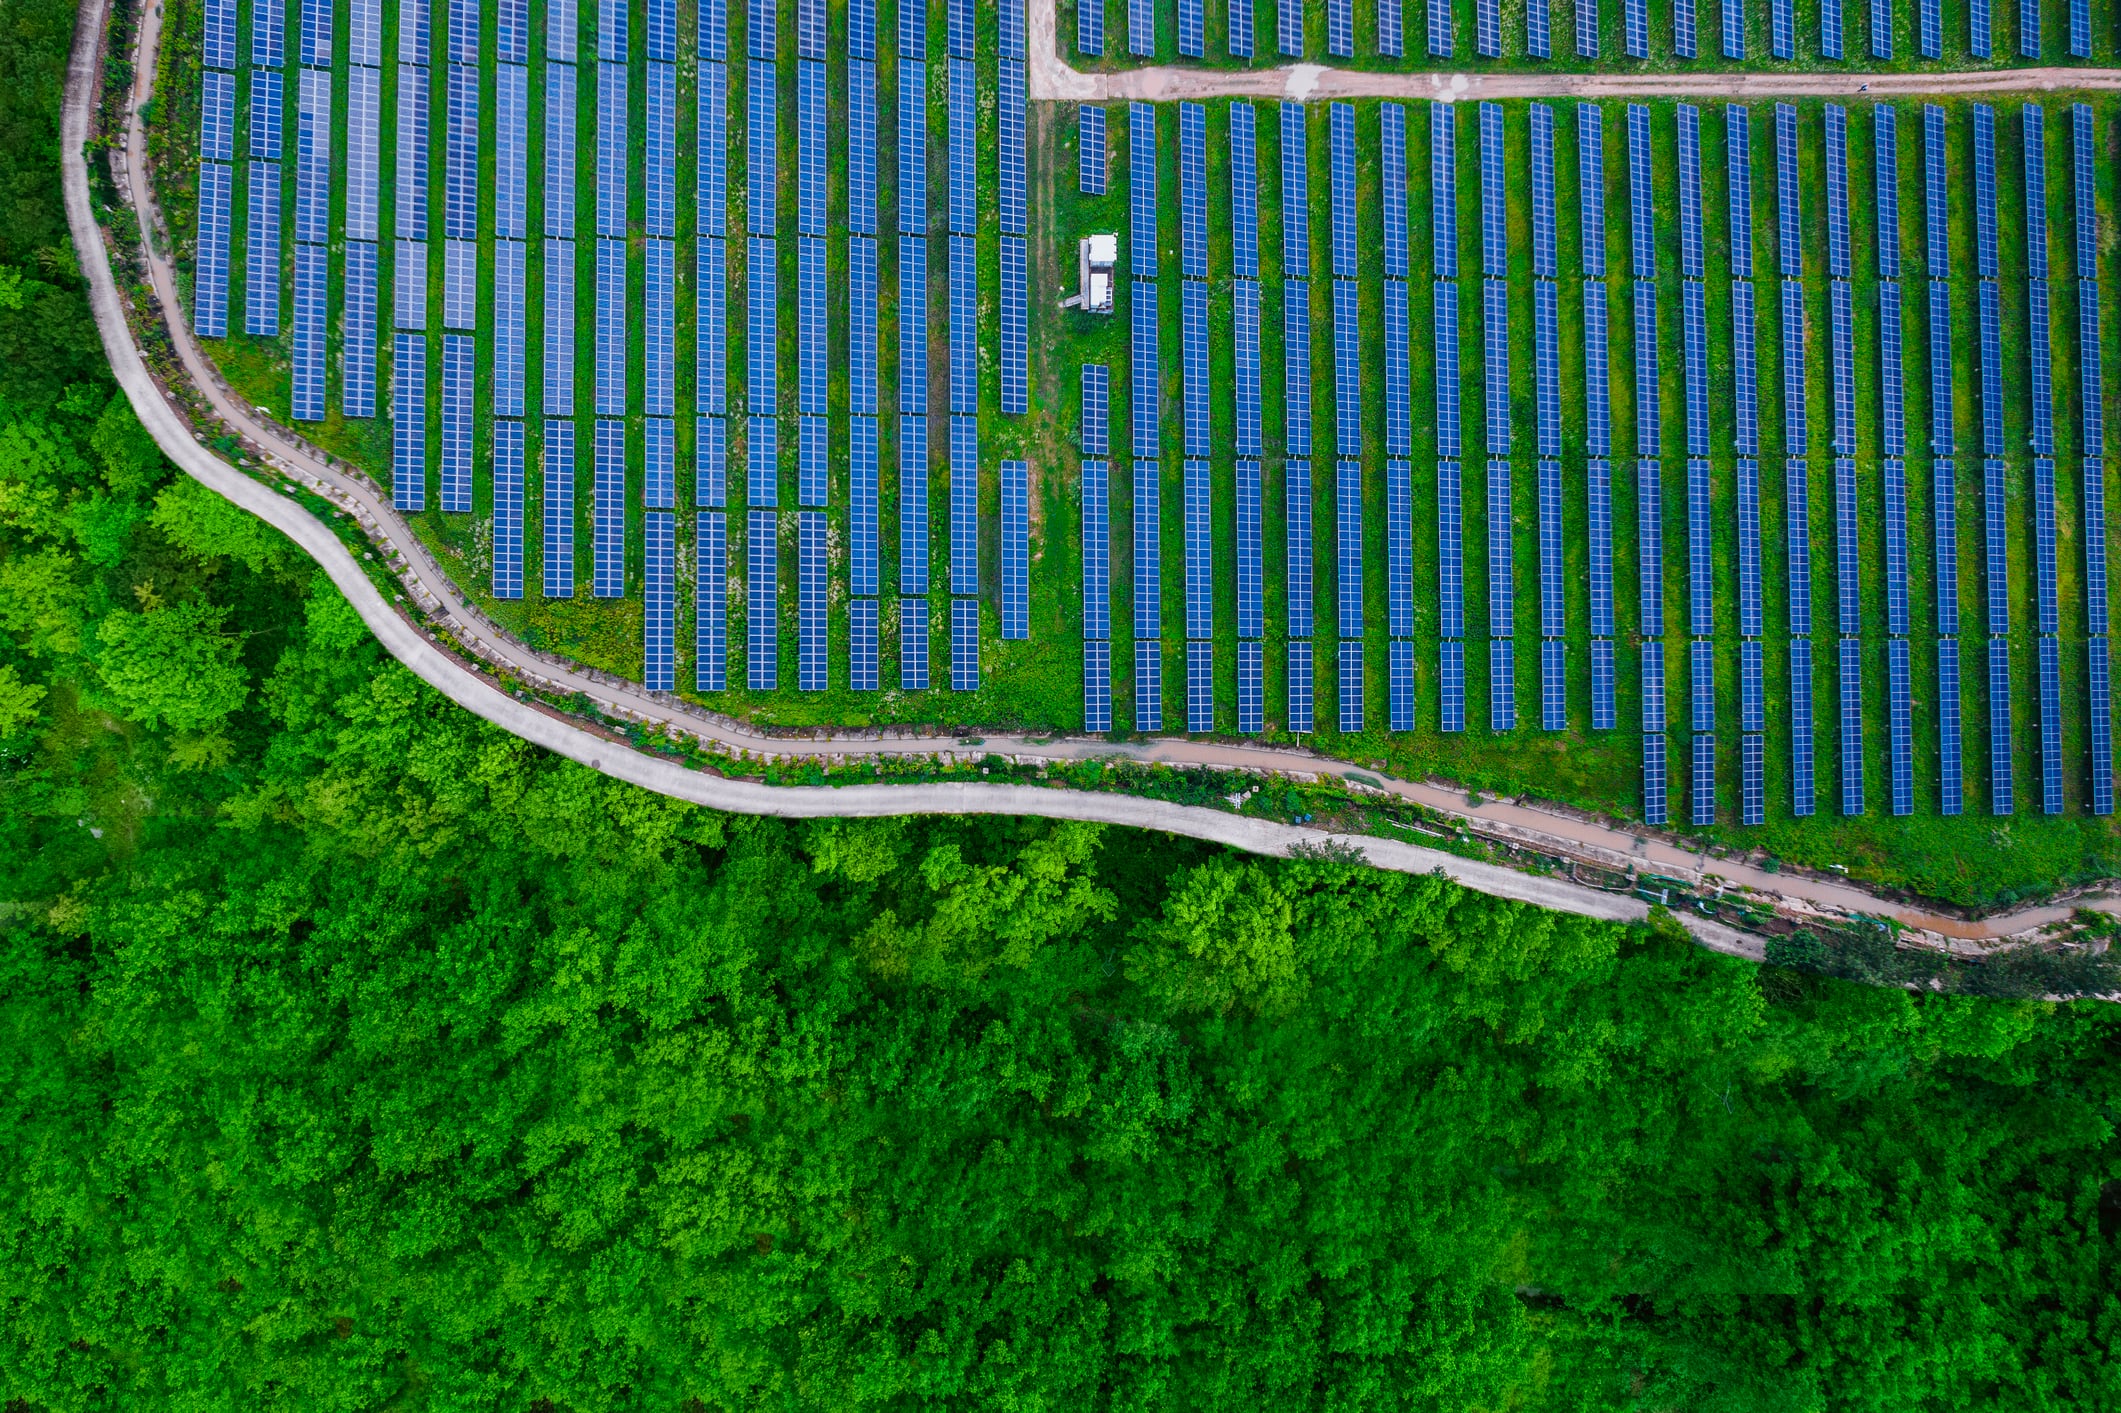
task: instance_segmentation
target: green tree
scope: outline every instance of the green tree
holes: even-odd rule
[[[97,623],[95,664],[101,680],[123,717],[144,724],[192,732],[211,725],[242,707],[248,690],[248,674],[240,660],[242,637],[226,628],[227,610],[193,599],[141,612],[114,610]]]

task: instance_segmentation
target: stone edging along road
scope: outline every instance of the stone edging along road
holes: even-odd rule
[[[390,653],[449,699],[522,739],[644,788],[725,811],[793,817],[871,817],[904,814],[1015,814],[1099,822],[1184,835],[1270,856],[1339,838],[1379,867],[1447,876],[1482,892],[1601,919],[1636,921],[1648,916],[1643,900],[1387,839],[1343,836],[1219,811],[1103,792],[972,782],[785,787],[723,777],[619,744],[521,701],[441,646],[387,600],[329,525],[208,449],[152,375],[133,337],[90,196],[85,150],[110,0],[83,0],[62,114],[62,176],[69,223],[113,373],[160,449],[185,473],[279,529],[318,562]],[[141,107],[151,96],[161,17],[154,0],[144,0],[122,158],[113,157],[114,175],[135,209],[156,310],[187,377],[219,422],[289,480],[307,486],[355,517],[392,559],[406,586],[470,652],[561,693],[581,692],[619,716],[673,728],[721,750],[782,758],[846,759],[934,755],[957,748],[955,737],[911,731],[774,736],[533,652],[472,612],[374,482],[314,449],[233,397],[199,348],[184,317],[147,177]],[[1943,940],[1979,944],[2020,936],[2068,919],[2073,907],[2052,904],[1974,922],[1879,898],[1853,884],[1798,874],[1772,874],[1740,860],[1707,858],[1676,843],[1523,803],[1468,800],[1444,785],[1396,780],[1306,751],[1182,738],[1156,738],[1120,745],[1101,739],[990,734],[977,741],[978,752],[1034,762],[1125,761],[1337,777],[1430,808],[1492,836],[1618,869],[1636,868],[1705,885],[1730,884],[1799,914],[1883,916]],[[1698,940],[1719,950],[1759,957],[1762,939],[1699,916],[1679,915]],[[1050,40],[1054,0],[1035,0],[1034,9]],[[2121,903],[2082,899],[2076,905],[2121,910]]]

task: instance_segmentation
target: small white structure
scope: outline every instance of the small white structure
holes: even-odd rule
[[[1062,301],[1061,308],[1080,308],[1092,313],[1111,314],[1114,308],[1114,291],[1117,256],[1117,238],[1115,233],[1098,233],[1083,238],[1078,242],[1079,280],[1078,293]]]

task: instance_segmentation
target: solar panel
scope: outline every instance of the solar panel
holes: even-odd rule
[[[1608,383],[1609,358],[1606,295],[1604,284],[1588,280],[1583,287],[1586,421],[1588,449],[1592,457],[1610,456],[1610,409]]]
[[[1183,463],[1184,584],[1186,636],[1190,639],[1207,639],[1213,634],[1213,542],[1211,524],[1211,498],[1208,463],[1190,458]]]
[[[1639,280],[1650,280],[1655,278],[1654,191],[1652,168],[1652,144],[1649,111],[1645,105],[1630,104],[1627,109],[1629,168],[1629,198],[1632,242],[1631,249],[1634,275]]]
[[[1433,275],[1439,280],[1457,279],[1456,193],[1455,188],[1455,125],[1451,104],[1437,102],[1430,105]],[[1286,223],[1289,204],[1285,178],[1284,214]]]
[[[1260,288],[1256,281],[1240,280],[1233,284],[1233,317],[1235,352],[1235,452],[1240,458],[1262,455],[1260,348]],[[1392,331],[1391,312],[1394,301],[1387,299],[1387,365],[1388,439],[1390,435]],[[1400,302],[1399,346],[1401,362],[1400,409],[1404,421],[1406,390],[1404,376],[1405,345],[1404,302]]]
[[[392,389],[392,503],[397,510],[414,513],[425,510],[425,341],[421,336],[401,333],[394,338]],[[555,477],[548,452],[548,497]],[[554,539],[549,529],[545,539],[550,547]],[[551,588],[549,569],[547,596],[555,596]]]
[[[722,417],[700,416],[695,419],[695,503],[700,506],[718,508],[725,506],[727,499],[727,443],[726,423]]]
[[[649,416],[667,417],[675,414],[676,248],[673,241],[650,239],[643,243],[645,286],[645,315],[642,332],[644,353],[644,410]]]
[[[1137,641],[1135,645],[1135,691],[1136,729],[1142,731],[1158,731],[1163,730],[1161,682],[1161,644],[1154,641]]]
[[[1740,642],[1740,730],[1749,733],[1765,731],[1764,651],[1762,644],[1755,638]]]
[[[543,445],[542,591],[545,598],[573,598],[574,589],[574,475],[575,430],[573,422],[552,420],[545,423]],[[399,335],[401,346],[407,337]]]
[[[1648,27],[1647,0],[1623,0],[1623,32],[1625,53],[1632,58],[1648,58]]]
[[[1414,644],[1406,641],[1388,642],[1389,728],[1396,732],[1412,731],[1415,726],[1415,689]],[[1242,669],[1240,675],[1240,722],[1242,731],[1244,693]]]
[[[978,593],[979,533],[978,480],[979,466],[976,420],[954,416],[951,420],[951,438],[949,476],[950,510],[950,568],[951,592],[957,595]]]
[[[1726,0],[1722,7],[1722,53],[1725,58],[1743,61],[1746,56],[1746,24],[1744,0]]]
[[[1479,109],[1483,274],[1504,279],[1508,273],[1508,242],[1506,224],[1506,186],[1502,110],[1498,104],[1482,102]],[[1352,213],[1351,209],[1350,252],[1352,269]]]
[[[1859,816],[1865,812],[1865,791],[1863,747],[1861,643],[1854,638],[1843,638],[1839,644],[1839,686],[1841,811],[1844,816]]]
[[[1456,284],[1444,282],[1435,285],[1433,323],[1435,359],[1436,436],[1439,457],[1453,458],[1460,454],[1460,383],[1457,292]]]
[[[1439,643],[1439,672],[1438,685],[1440,728],[1445,733],[1463,732],[1465,711],[1463,644],[1453,639]]]
[[[2086,630],[2093,637],[2106,637],[2109,629],[2108,597],[2106,505],[2103,460],[2087,456],[2082,466],[2080,523],[2085,560],[2084,582]]]
[[[1335,465],[1335,500],[1338,633],[1341,638],[1360,638],[1364,626],[1362,568],[1363,561],[1362,488],[1361,463],[1344,459]],[[1207,513],[1205,471],[1203,467],[1201,510],[1204,528]],[[1507,464],[1502,472],[1507,486]]]
[[[1689,457],[1686,464],[1688,525],[1689,631],[1695,635],[1705,637],[1714,633],[1714,551],[1712,542],[1710,468],[1706,457]]]
[[[1000,467],[1000,568],[999,597],[1001,636],[1003,640],[1028,640],[1028,467],[1023,460],[1004,460]]]
[[[296,145],[295,241],[320,244],[329,240],[331,75],[324,71],[303,69],[300,73]]]
[[[1696,26],[1693,0],[1673,0],[1671,13],[1674,32],[1674,51],[1677,57],[1690,60],[1697,57]]]
[[[1778,255],[1780,272],[1787,280],[1802,277],[1800,181],[1796,111],[1791,104],[1776,104],[1775,117],[1777,161]]]
[[[2113,814],[2113,761],[2111,707],[2111,673],[2110,650],[2107,639],[2101,635],[2088,643],[2087,680],[2089,707],[2087,730],[2090,746],[2091,812],[2099,817]]]
[[[754,691],[769,691],[778,688],[778,580],[777,517],[771,509],[754,509],[747,511],[746,538],[746,687]]]
[[[1289,634],[1306,638],[1311,635],[1313,619],[1312,530],[1310,467],[1307,461],[1291,460],[1284,463],[1285,537],[1285,601]]]
[[[850,438],[848,535],[849,539],[849,593],[859,596],[876,595],[879,591],[879,464],[878,431],[874,417],[851,418]]]
[[[925,414],[927,410],[927,351],[928,341],[926,312],[928,283],[926,254],[927,244],[924,237],[902,235],[899,240],[899,290],[923,291],[922,298],[902,298],[897,305],[899,341],[899,410],[906,414]]]
[[[1178,51],[1183,57],[1200,58],[1204,51],[1204,0],[1177,0],[1177,25]],[[1345,7],[1352,0],[1338,0]]]
[[[1789,645],[1790,677],[1787,708],[1791,731],[1790,762],[1792,799],[1790,812],[1797,817],[1811,817],[1816,811],[1816,791],[1812,680],[1812,644],[1808,638],[1793,638]]]
[[[1025,415],[1028,411],[1028,305],[1025,240],[1010,235],[1000,241],[1001,411],[1006,415]]]
[[[2030,278],[2044,281],[2048,276],[2047,245],[2047,199],[2045,173],[2044,112],[2038,105],[2028,103],[2022,109],[2022,145],[2027,273]]]
[[[829,424],[824,417],[802,416],[797,419],[798,435],[798,506],[816,508],[824,505],[828,496],[830,439]]]
[[[1090,459],[1082,462],[1081,529],[1084,636],[1100,640],[1110,636],[1108,465],[1102,460]]]
[[[2014,785],[2011,756],[2011,720],[2012,714],[2007,643],[2001,638],[1990,638],[1988,646],[1990,732],[1990,784],[1992,813],[1999,816],[2014,814]]]
[[[2000,278],[1996,203],[1994,111],[1989,105],[1977,103],[1974,107],[1977,274],[1984,279]]]
[[[874,237],[878,233],[877,212],[878,187],[876,157],[877,123],[877,93],[874,63],[857,59],[848,63],[846,191],[848,204],[846,224],[849,233]]]
[[[1835,490],[1837,587],[1837,606],[1839,629],[1843,634],[1861,633],[1859,573],[1858,512],[1855,465],[1853,458],[1836,457],[1834,464]]]
[[[1361,319],[1356,282],[1337,279],[1332,282],[1334,301],[1334,345],[1336,449],[1342,457],[1359,456],[1362,450],[1362,387],[1364,379],[1361,352]],[[1203,408],[1200,442],[1204,449],[1207,439],[1206,416]],[[1203,330],[1201,342],[1205,372],[1205,300],[1203,296]],[[1189,398],[1189,446],[1192,440],[1190,433],[1191,403]]]
[[[2027,341],[2032,411],[2032,448],[2035,456],[2052,456],[2054,451],[2052,378],[2049,292],[2045,279],[2035,279],[2027,281]]]
[[[493,357],[491,392],[493,414],[498,417],[521,418],[524,414],[524,381],[526,354],[526,265],[524,245],[516,241],[494,242]],[[370,295],[373,299],[373,275],[371,270]]]
[[[1412,507],[1411,467],[1407,461],[1395,459],[1386,462],[1387,632],[1396,638],[1413,634]],[[1244,493],[1241,472],[1240,491],[1240,566],[1244,555]],[[1244,633],[1242,566],[1240,570],[1240,635]]]
[[[1830,308],[1831,372],[1834,413],[1833,448],[1837,453],[1848,454],[1855,450],[1855,403],[1852,294],[1846,279],[1829,282]]]
[[[1287,727],[1292,734],[1306,734],[1312,731],[1314,723],[1313,714],[1313,644],[1308,639],[1293,639],[1287,644],[1286,705]]]
[[[543,234],[549,237],[570,237],[576,232],[575,193],[576,71],[569,65],[547,65],[544,96],[544,201]],[[400,69],[399,145],[397,155],[398,235],[424,235],[425,217],[426,110],[425,77],[421,71]],[[407,84],[417,75],[417,133],[413,146],[408,146]],[[409,194],[417,201],[419,232],[408,231],[407,202]],[[705,185],[701,205],[705,206]]]
[[[900,418],[898,495],[900,508],[899,566],[901,592],[911,595],[924,595],[929,591],[928,457],[926,417],[909,415]]]
[[[1427,20],[1429,53],[1431,57],[1450,57],[1454,51],[1455,41],[1452,7],[1448,0],[1428,0]],[[1282,0],[1284,11],[1297,7],[1297,0]],[[1300,54],[1300,41],[1295,50],[1284,45],[1284,55]]]
[[[1025,156],[1025,72],[1021,62],[1011,61],[1001,64],[1000,92],[999,221],[1003,234],[1021,236],[1026,233]]]
[[[1139,639],[1160,637],[1160,484],[1158,462],[1142,458],[1133,463],[1134,500],[1132,538],[1135,592],[1134,605],[1134,633]]]
[[[1353,0],[1327,0],[1326,7],[1327,33],[1327,52],[1330,57],[1346,58],[1353,56]],[[1181,3],[1181,34],[1184,30],[1183,17],[1185,6]]]
[[[849,689],[856,692],[874,692],[880,690],[879,653],[879,604],[874,598],[850,599],[848,607],[849,647]]]
[[[1931,421],[1932,450],[1942,455],[1951,455],[1954,450],[1950,298],[1950,287],[1940,279],[1929,283],[1929,345]]]
[[[594,427],[593,510],[593,597],[603,598],[623,597],[625,581],[625,467],[624,424],[617,421],[598,421]],[[447,469],[445,465],[444,508],[448,509]],[[445,419],[445,460],[448,433]],[[445,382],[447,350],[445,337]]]
[[[1156,119],[1154,105],[1135,103],[1129,105],[1129,167],[1128,171],[1131,269],[1134,276],[1152,279],[1156,276],[1158,256],[1157,229]]]
[[[1938,734],[1939,738],[1940,814],[1955,817],[1962,812],[1963,772],[1961,742],[1961,691],[1959,643],[1950,637],[1938,640]]]
[[[650,512],[644,516],[644,573],[643,686],[647,691],[669,691],[675,688],[675,516],[667,512]]]
[[[1025,16],[1022,0],[1002,0],[998,26],[1000,56],[1006,60],[1022,61],[1026,58],[1025,45]]]
[[[1883,461],[1883,504],[1886,552],[1887,632],[1904,636],[1911,631],[1907,584],[1908,562],[1906,493],[1904,463],[1895,457]]]
[[[2034,538],[2034,559],[2037,621],[2039,633],[2050,635],[2060,633],[2054,462],[2047,457],[2038,456],[2033,460]]]
[[[1742,457],[1737,464],[1736,487],[1739,611],[1739,628],[1742,635],[1756,638],[1762,631],[1762,575],[1759,474],[1757,461]]]
[[[202,76],[200,159],[224,162],[234,161],[235,107],[235,79],[233,74],[208,69]]]
[[[1538,463],[1537,484],[1541,621],[1540,630],[1544,638],[1559,638],[1565,633],[1565,610],[1562,475],[1559,461],[1543,459]],[[1405,628],[1394,628],[1394,632],[1412,632],[1410,606]]]
[[[1699,111],[1693,104],[1678,104],[1678,148],[1679,168],[1681,272],[1686,279],[1698,280],[1704,277],[1699,119]]]
[[[1101,106],[1081,105],[1078,110],[1079,189],[1083,194],[1102,195],[1106,192],[1107,159],[1105,113]]]
[[[1532,204],[1533,272],[1536,277],[1550,279],[1558,277],[1555,231],[1555,206],[1552,108],[1543,104],[1533,104],[1530,109],[1532,168]],[[1386,175],[1387,245],[1387,275],[1392,273],[1390,227],[1393,195],[1389,162]]]
[[[1808,468],[1802,458],[1790,457],[1785,460],[1785,523],[1787,619],[1790,633],[1807,637],[1811,632],[1811,564],[1809,538],[1809,515]]]
[[[2003,453],[2002,403],[2003,399],[2000,330],[2000,291],[1993,280],[1979,283],[1980,351],[1980,367],[1984,453],[1992,457]]]
[[[1955,468],[1951,458],[1937,458],[1932,463],[1933,506],[1932,513],[1933,563],[1937,612],[1937,631],[1946,636],[1959,632],[1958,606]]]
[[[777,51],[777,30],[778,8],[771,0],[750,0],[747,10],[746,30],[751,57],[770,59]],[[626,0],[603,0],[607,4],[622,5]],[[919,6],[919,12],[925,19],[925,6]]]
[[[1576,51],[1579,58],[1599,58],[1600,40],[1600,17],[1598,0],[1579,0],[1575,7],[1576,27]],[[1430,0],[1433,13],[1443,0]]]
[[[1254,20],[1251,0],[1230,0],[1228,7],[1228,48],[1231,56],[1248,59],[1254,57]],[[1396,6],[1398,0],[1387,0]]]
[[[1446,639],[1462,638],[1464,632],[1462,499],[1459,464],[1453,461],[1440,461],[1437,468],[1438,500],[1438,570],[1439,634]]]
[[[1101,639],[1083,642],[1084,714],[1084,728],[1086,732],[1101,733],[1112,730],[1109,642]]]
[[[1202,280],[1207,277],[1207,224],[1205,107],[1199,104],[1184,103],[1179,106],[1179,195],[1180,199],[1182,274],[1190,279]]]
[[[1283,268],[1286,276],[1307,279],[1310,274],[1310,244],[1308,225],[1307,137],[1303,104],[1284,102],[1280,108],[1281,131]]]
[[[1182,310],[1182,396],[1184,450],[1188,457],[1204,457],[1209,455],[1210,388],[1208,342],[1208,286],[1204,281],[1186,280],[1180,286]]]
[[[1533,285],[1535,324],[1535,391],[1538,455],[1548,457],[1561,455],[1561,422],[1559,376],[1558,290],[1551,280],[1538,280]],[[1390,312],[1396,302],[1387,298],[1388,369],[1391,325]],[[1404,349],[1403,315],[1400,345]],[[1388,400],[1388,428],[1391,423]],[[1388,372],[1388,398],[1391,379]]]
[[[753,506],[769,507],[778,505],[778,424],[772,416],[751,416],[744,424],[746,429],[747,497]]]
[[[2075,255],[2077,276],[2084,281],[2098,278],[2097,262],[2098,234],[2096,186],[2093,167],[2095,143],[2093,110],[2087,103],[2072,104],[2073,197],[2075,214]]]
[[[777,72],[773,63],[752,60],[747,76],[746,142],[747,146],[747,233],[771,236],[777,228]],[[623,168],[618,169],[619,184],[612,187],[619,212],[623,212]],[[600,190],[604,180],[600,170]],[[600,231],[602,200],[600,193]]]
[[[1214,727],[1213,690],[1213,670],[1214,644],[1206,641],[1187,641],[1186,648],[1187,731],[1196,733],[1212,731]],[[1344,718],[1348,706],[1344,698],[1342,707]]]
[[[1237,633],[1240,638],[1257,638],[1263,635],[1262,578],[1263,533],[1262,528],[1262,487],[1261,468],[1256,460],[1240,460],[1236,468],[1236,553]]]
[[[850,237],[847,244],[850,324],[848,347],[848,376],[850,411],[857,415],[874,416],[878,411],[878,256],[876,240],[865,237]]]
[[[1137,282],[1131,291],[1132,323],[1131,367],[1132,391],[1130,397],[1133,454],[1139,457],[1153,457],[1158,453],[1160,438],[1160,356],[1158,338],[1158,288],[1153,282]]]
[[[247,236],[245,296],[245,333],[257,336],[278,337],[282,248],[280,229],[281,185],[279,163],[253,161],[248,168]]]
[[[325,350],[327,324],[327,277],[328,247],[298,244],[295,248],[293,334],[291,365],[291,414],[296,421],[320,421],[324,419],[326,391]],[[225,270],[225,236],[220,238],[220,267]]]
[[[954,234],[969,236],[976,234],[978,221],[978,187],[975,158],[977,147],[977,117],[976,70],[972,59],[952,57],[949,63],[947,120],[948,194],[949,230]]]
[[[441,508],[448,513],[469,513],[472,509],[473,439],[474,341],[469,335],[444,334],[442,348],[441,427]]]
[[[1735,414],[1735,449],[1741,457],[1758,456],[1758,387],[1756,362],[1754,289],[1751,281],[1733,280],[1730,289],[1731,296],[1733,401]]]
[[[1690,726],[1697,733],[1714,732],[1716,724],[1716,703],[1713,644],[1702,638],[1697,638],[1689,643]]]
[[[929,687],[929,666],[928,607],[924,598],[907,598],[900,601],[900,672],[902,689],[908,691],[926,691]]]
[[[1590,643],[1591,675],[1592,725],[1594,730],[1613,730],[1617,722],[1614,645],[1610,639],[1596,638]]]
[[[1834,279],[1845,280],[1853,275],[1849,233],[1846,110],[1838,105],[1828,104],[1825,108],[1825,122],[1827,165],[1827,210],[1829,273]]]
[[[2041,638],[2037,645],[2038,686],[2040,705],[2040,742],[2043,814],[2059,815],[2063,809],[2062,731],[2059,644],[2054,638]]]
[[[828,644],[827,526],[825,514],[816,510],[800,510],[798,517],[798,691],[824,691],[829,685]]]
[[[1900,293],[1897,283],[1881,282],[1878,289],[1879,309],[1880,376],[1879,393],[1884,430],[1884,453],[1890,458],[1905,455],[1905,432]]]
[[[1603,142],[1601,111],[1595,103],[1578,103],[1576,110],[1577,117],[1582,271],[1585,279],[1603,279],[1606,273],[1605,254]]]
[[[1661,441],[1659,361],[1655,283],[1639,279],[1634,286],[1634,341],[1636,384],[1636,443],[1638,455],[1654,456],[1658,454]]]
[[[598,416],[620,416],[626,412],[626,347],[629,329],[625,295],[626,267],[625,244],[620,241],[600,239],[596,243],[595,405]]]
[[[1749,113],[1744,107],[1733,104],[1725,106],[1727,181],[1727,209],[1731,272],[1735,279],[1750,279],[1753,267],[1751,175]]]
[[[1918,35],[1921,54],[1924,58],[1934,59],[1942,57],[1942,37],[1941,0],[1918,0]]]
[[[1357,189],[1355,123],[1353,105],[1335,102],[1329,106],[1330,138],[1332,249],[1334,277],[1353,280],[1357,274]],[[1203,212],[1202,225],[1200,275],[1205,278],[1205,197],[1198,204]],[[1183,117],[1188,105],[1181,105],[1181,153],[1182,191],[1185,156]],[[1189,265],[1188,275],[1196,273]]]
[[[1250,102],[1235,102],[1229,107],[1230,135],[1230,178],[1233,273],[1241,279],[1256,279],[1259,273],[1255,111]]]
[[[1709,451],[1708,370],[1707,359],[1707,325],[1704,289],[1698,280],[1682,282],[1683,353],[1686,412],[1687,451],[1690,456],[1706,456]]]
[[[805,237],[796,240],[798,287],[797,294],[798,412],[808,415],[823,415],[828,411],[827,398],[829,320],[827,290],[827,264],[826,243],[821,239]]]
[[[2071,0],[2069,8],[2069,51],[2072,57],[2089,58],[2091,51],[2091,14],[2089,0]]]
[[[299,60],[307,66],[328,67],[332,62],[333,40],[332,7],[328,0],[301,0],[299,15]],[[213,0],[205,29],[208,37],[203,49],[204,62],[214,67],[230,68],[234,66],[235,22],[234,7],[225,0]]]
[[[1312,427],[1309,291],[1308,282],[1292,279],[1285,282],[1284,335],[1284,376],[1285,438],[1288,454],[1307,457],[1311,452]]]
[[[898,229],[902,235],[924,237],[928,227],[926,156],[926,65],[914,60],[902,60],[899,66],[898,139]]]
[[[771,417],[777,410],[777,243],[771,238],[751,237],[748,243],[747,264],[749,303],[747,314],[746,372],[749,408],[754,415]]]
[[[1337,683],[1338,729],[1345,734],[1360,733],[1365,727],[1365,714],[1362,645],[1359,641],[1344,641],[1338,644]]]
[[[1137,57],[1155,58],[1155,30],[1153,0],[1127,0],[1128,12],[1128,54]]]
[[[193,331],[202,338],[223,339],[227,334],[227,300],[232,191],[232,168],[219,163],[202,163],[199,169],[199,188],[193,298]],[[321,287],[313,295],[321,301]],[[302,292],[298,284],[298,302]]]
[[[1667,743],[1662,734],[1644,736],[1642,744],[1643,798],[1643,816],[1646,823],[1659,826],[1668,822],[1667,790],[1668,786]],[[1646,675],[1651,657],[1644,658]],[[1634,4],[1641,4],[1644,0],[1628,0]]]
[[[1787,61],[1795,58],[1794,41],[1794,0],[1770,0],[1771,18],[1771,50],[1774,58]]]
[[[1783,392],[1786,452],[1794,456],[1808,455],[1808,432],[1805,399],[1805,356],[1803,294],[1802,286],[1797,280],[1784,280],[1781,285],[1782,305],[1781,333],[1783,370]]]
[[[1655,457],[1640,457],[1636,462],[1638,592],[1641,632],[1648,637],[1662,636],[1664,632],[1663,514],[1661,492],[1661,464]]]
[[[1487,450],[1493,455],[1509,455],[1511,441],[1509,392],[1508,287],[1503,280],[1485,279],[1483,283],[1483,314],[1485,421]]]
[[[255,66],[278,68],[284,64],[284,39],[286,20],[283,0],[254,0],[251,9],[251,63]],[[423,65],[427,62],[427,14],[425,0],[401,0],[400,37],[400,64]],[[236,7],[232,0],[217,0],[216,16],[234,22]],[[228,64],[209,67],[235,67],[232,61]]]
[[[1988,631],[1995,636],[2007,633],[2010,626],[2007,533],[2007,493],[2001,458],[1989,457],[1983,461],[1983,495]]]

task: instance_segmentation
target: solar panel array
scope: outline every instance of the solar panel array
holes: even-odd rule
[[[2095,177],[2096,141],[2094,114],[2089,104],[2077,103],[2071,109],[2075,262],[2079,299],[2080,450],[2082,454],[2079,517],[2084,557],[2083,583],[2088,707],[2086,730],[2089,752],[2089,808],[2094,815],[2107,816],[2113,812],[2113,757],[2111,709],[2111,655],[2109,637],[2106,504],[2104,474],[2098,215]],[[2072,54],[2078,53],[2078,5],[2072,4]]]

